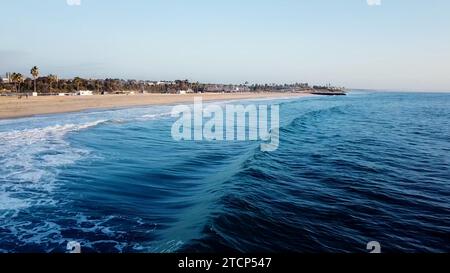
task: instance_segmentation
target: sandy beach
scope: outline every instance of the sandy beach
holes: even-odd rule
[[[263,98],[294,97],[306,96],[309,94],[295,93],[253,93],[221,94],[215,93],[213,94],[189,94],[185,95],[171,94],[143,94],[135,95],[75,96],[60,97],[58,96],[32,97],[19,99],[16,97],[0,97],[0,119],[6,119],[24,117],[46,114],[50,114],[81,111],[91,109],[102,109],[126,107],[152,105],[184,103],[193,102],[194,97],[201,96],[204,101],[219,100],[225,100]]]

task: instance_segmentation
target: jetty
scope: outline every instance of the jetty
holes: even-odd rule
[[[342,87],[338,87],[326,86],[327,87],[321,86],[313,86],[312,90],[311,90],[310,94],[316,95],[335,96],[343,96],[347,95],[347,91],[346,89]]]

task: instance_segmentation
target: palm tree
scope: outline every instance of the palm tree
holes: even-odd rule
[[[37,92],[36,81],[36,80],[39,76],[39,68],[36,66],[34,66],[31,70],[31,75],[33,76],[34,82],[34,90],[35,94]]]
[[[76,85],[77,91],[80,91],[80,83],[81,85],[83,81],[84,80],[79,77],[75,77],[73,80],[73,83]]]
[[[51,94],[52,92],[52,84],[58,81],[58,77],[55,75],[51,74],[47,76],[49,83],[49,88]]]
[[[100,93],[100,90],[103,86],[102,82],[100,80],[96,80],[94,85],[95,85],[96,90],[97,88],[97,93]]]
[[[20,86],[23,81],[24,83],[24,78],[22,74],[18,73],[14,73],[11,75],[11,79],[12,81],[15,85],[16,90],[19,94],[20,92]]]

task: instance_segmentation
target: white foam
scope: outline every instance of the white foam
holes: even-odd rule
[[[56,203],[50,198],[50,194],[54,189],[56,180],[62,166],[70,165],[88,155],[89,151],[73,147],[65,137],[68,133],[85,130],[107,122],[118,123],[153,120],[166,116],[170,116],[169,107],[137,108],[101,112],[85,113],[73,113],[41,117],[18,119],[0,123],[0,192],[4,201],[3,209],[19,209],[29,206]],[[9,195],[23,194],[28,199],[22,203]]]
[[[149,114],[147,114],[143,115],[140,119],[141,120],[153,120],[165,117],[167,117],[171,116],[171,112],[167,112],[163,113]]]
[[[61,233],[61,227],[56,221],[43,219],[36,223],[23,218],[20,213],[24,210],[39,211],[39,206],[60,208],[67,205],[68,200],[60,200],[55,193],[59,186],[58,176],[64,166],[68,166],[88,157],[93,156],[88,149],[75,147],[66,135],[94,127],[104,123],[123,123],[137,121],[153,120],[170,115],[168,106],[158,108],[118,110],[94,113],[74,113],[22,119],[0,122],[0,226],[8,231],[8,235],[5,240],[11,239],[22,244],[60,245],[69,240],[80,240],[85,245],[95,247],[96,242],[85,242],[80,238],[65,238]],[[78,223],[74,226],[82,232],[101,233],[109,238],[102,243],[114,243],[114,238],[122,232],[111,229],[108,223],[111,219],[107,217],[103,219],[92,219],[78,215],[72,215],[67,211],[66,219],[75,219]],[[116,247],[120,252],[127,245],[117,242]],[[0,247],[0,252],[4,251]]]
[[[71,124],[59,125],[51,126],[43,128],[37,128],[25,130],[4,132],[0,132],[0,141],[3,143],[10,141],[14,142],[11,144],[17,144],[21,145],[26,144],[31,144],[37,141],[41,141],[46,139],[50,136],[56,137],[57,136],[63,136],[67,133],[71,131],[77,131],[85,129],[99,125],[99,124],[107,122],[107,120],[99,120],[97,121],[91,122],[83,124]]]
[[[19,199],[10,197],[7,193],[3,192],[0,192],[0,211],[9,210],[18,210],[26,207],[29,205],[23,200]]]
[[[5,210],[17,210],[36,205],[46,205],[54,203],[50,196],[54,188],[54,183],[59,172],[60,167],[72,164],[88,154],[88,151],[72,147],[64,138],[67,133],[83,130],[93,127],[106,122],[106,120],[97,120],[97,121],[75,124],[55,125],[41,128],[37,128],[0,132],[0,180],[0,209]],[[10,197],[18,194],[24,195],[28,198],[24,200]]]

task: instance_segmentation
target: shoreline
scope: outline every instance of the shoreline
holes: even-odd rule
[[[204,101],[240,100],[274,98],[290,98],[311,96],[311,94],[303,93],[213,93],[206,94],[188,94],[184,95],[176,94],[149,94],[127,95],[105,95],[83,96],[69,96],[65,97],[51,96],[32,97],[19,99],[16,97],[0,97],[0,120],[30,117],[40,115],[57,114],[99,109],[100,110],[132,107],[186,103],[192,102],[195,97],[202,97]]]

